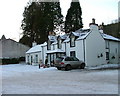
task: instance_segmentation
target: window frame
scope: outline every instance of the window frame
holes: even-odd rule
[[[61,49],[62,47],[62,41],[59,37],[58,39],[58,49]]]
[[[70,47],[75,47],[75,36],[71,35],[70,38]]]
[[[106,60],[109,60],[109,52],[106,52]]]
[[[70,56],[72,57],[76,57],[76,51],[70,51]],[[74,55],[73,56],[73,54],[74,54]]]
[[[35,57],[35,63],[38,63],[38,54],[36,54]]]

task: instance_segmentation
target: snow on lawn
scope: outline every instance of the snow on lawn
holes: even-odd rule
[[[112,69],[108,70],[84,70],[78,69],[69,71],[65,71],[57,70],[57,69],[53,67],[47,68],[43,68],[39,69],[38,66],[35,66],[23,64],[13,64],[11,65],[6,65],[0,66],[1,69],[2,67],[2,81],[3,79],[2,85],[3,85],[2,89],[2,93],[5,94],[118,94],[118,71],[117,69],[113,70]]]
[[[35,66],[23,64],[11,64],[9,65],[3,65],[2,68],[2,74],[6,76],[18,75],[22,73],[28,72],[31,73],[35,72],[39,72],[44,71],[42,72],[55,69],[54,67],[49,68],[45,68],[41,67],[40,70],[38,66]]]
[[[105,65],[101,65],[93,67],[89,67],[86,69],[118,69],[119,68],[120,70],[120,64],[103,64]]]

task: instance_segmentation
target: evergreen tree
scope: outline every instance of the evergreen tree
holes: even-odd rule
[[[32,44],[33,41],[35,41],[39,44],[40,44],[46,41],[47,40],[48,32],[53,32],[58,28],[56,27],[60,26],[63,21],[63,15],[61,13],[60,2],[33,2],[27,6],[24,11],[23,15],[24,19],[23,19],[21,27],[22,27],[23,31],[23,36],[24,38],[22,38],[21,38],[20,42],[25,41],[25,40],[25,38],[31,38],[30,39],[30,44]],[[31,45],[27,44],[30,46],[31,46]],[[23,41],[22,39],[23,39],[24,39]],[[27,40],[26,42],[28,42]]]
[[[68,10],[65,20],[65,32],[67,33],[78,30],[79,29],[83,27],[81,15],[82,15],[82,13],[80,5],[79,0],[72,0],[70,7]]]

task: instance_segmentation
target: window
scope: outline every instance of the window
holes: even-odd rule
[[[53,50],[55,50],[55,45],[53,43]]]
[[[75,51],[71,51],[70,54],[70,56],[76,57]]]
[[[70,41],[70,47],[75,47],[75,36],[71,36]]]
[[[61,49],[62,47],[62,40],[60,39],[58,39],[58,48]]]
[[[109,52],[106,52],[106,60],[109,60]]]
[[[35,62],[38,63],[38,55],[36,55],[35,58]]]
[[[28,64],[29,62],[29,55],[27,58]]]
[[[33,57],[31,55],[31,63],[33,63]]]

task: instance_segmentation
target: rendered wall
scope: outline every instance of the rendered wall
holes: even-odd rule
[[[88,36],[85,41],[85,54],[86,60],[85,61],[88,67],[89,66],[95,66],[99,65],[104,64],[106,63],[105,56],[106,58],[105,51],[105,42],[100,33],[99,32],[98,28],[96,27],[98,26],[92,25],[94,26],[90,26],[92,27],[91,32]]]
[[[0,44],[1,45],[2,45],[2,58],[14,58],[25,57],[25,52],[30,48],[24,45],[14,41],[10,39],[5,39],[7,40],[3,40],[2,43],[2,44]]]
[[[116,64],[120,61],[118,60],[119,58],[119,51],[120,49],[118,47],[120,46],[118,44],[120,43],[113,41],[109,41],[109,60],[110,58],[109,63],[113,63]]]
[[[84,61],[84,53],[83,44],[83,40],[77,40],[79,41],[75,41],[75,47],[70,47],[70,51],[75,51],[76,53],[76,57],[80,60]]]

